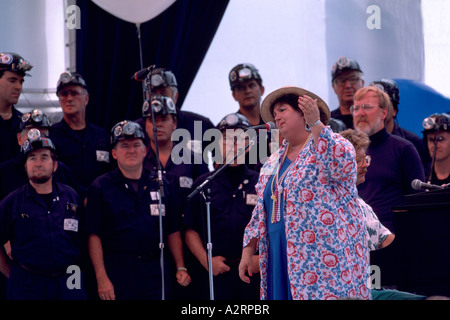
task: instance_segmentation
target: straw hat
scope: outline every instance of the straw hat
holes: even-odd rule
[[[300,96],[307,95],[313,99],[317,99],[317,101],[320,113],[320,119],[324,125],[328,125],[330,117],[330,112],[329,108],[325,102],[321,98],[315,94],[305,89],[293,86],[287,86],[278,89],[270,93],[263,101],[261,107],[261,115],[264,122],[275,122],[274,118],[270,110],[271,107],[275,101],[275,100],[284,95],[291,94]]]

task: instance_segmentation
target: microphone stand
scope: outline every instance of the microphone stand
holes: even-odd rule
[[[190,200],[196,195],[200,192],[204,198],[206,202],[207,216],[207,247],[209,282],[210,300],[214,300],[213,276],[212,263],[212,248],[213,246],[211,240],[210,210],[210,200],[209,196],[206,196],[204,192],[204,188],[220,173],[227,167],[236,159],[241,155],[246,152],[249,148],[255,144],[255,139],[256,135],[252,137],[249,143],[245,148],[241,148],[232,159],[228,161],[221,166],[210,176],[201,184],[189,195],[188,195],[187,199]],[[208,193],[211,190],[207,189]]]
[[[138,42],[139,46],[140,62],[140,69],[143,69],[143,58],[142,45],[141,36],[140,23],[136,23],[137,31]],[[143,99],[145,103],[145,85],[146,84],[142,83],[143,95]]]
[[[157,169],[157,179],[159,187],[158,192],[158,198],[159,228],[159,239],[160,257],[161,279],[162,291],[161,295],[163,300],[165,300],[165,283],[164,260],[164,246],[163,233],[162,210],[162,197],[164,197],[164,187],[162,171],[162,167],[159,156],[159,148],[157,134],[157,128],[156,124],[154,111],[150,100],[149,105],[150,110],[151,108],[151,116],[153,128],[154,137],[155,145],[155,149]],[[149,100],[151,96],[151,86],[150,82],[151,72],[155,66],[153,65],[145,80],[145,85],[147,89],[148,95]]]

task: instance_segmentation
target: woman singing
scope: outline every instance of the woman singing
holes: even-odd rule
[[[251,257],[257,249],[260,255],[261,299],[281,300],[294,299],[320,299],[357,298],[370,299],[370,293],[366,285],[369,257],[364,219],[356,202],[357,195],[355,150],[349,142],[326,126],[330,117],[330,112],[325,102],[313,93],[297,87],[283,87],[269,94],[262,103],[261,113],[265,122],[274,121],[285,140],[277,152],[273,153],[262,168],[257,186],[258,200],[244,235],[244,246],[239,271],[241,279],[249,283],[253,272]]]

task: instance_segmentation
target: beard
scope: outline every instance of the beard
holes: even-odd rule
[[[51,177],[51,175],[44,175],[40,176],[33,176],[29,177],[29,180],[34,183],[37,184],[43,184],[49,181]]]
[[[374,123],[368,122],[368,120],[364,118],[361,118],[356,121],[355,128],[355,130],[360,132],[364,132],[369,136],[370,136],[380,131],[381,126],[381,122],[384,120],[379,119]],[[361,124],[359,123],[362,122]]]

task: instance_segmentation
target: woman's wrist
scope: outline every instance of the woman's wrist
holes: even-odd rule
[[[321,124],[321,120],[319,119],[314,122],[315,123],[309,124],[308,122],[308,126],[311,128],[316,126],[320,124]]]

